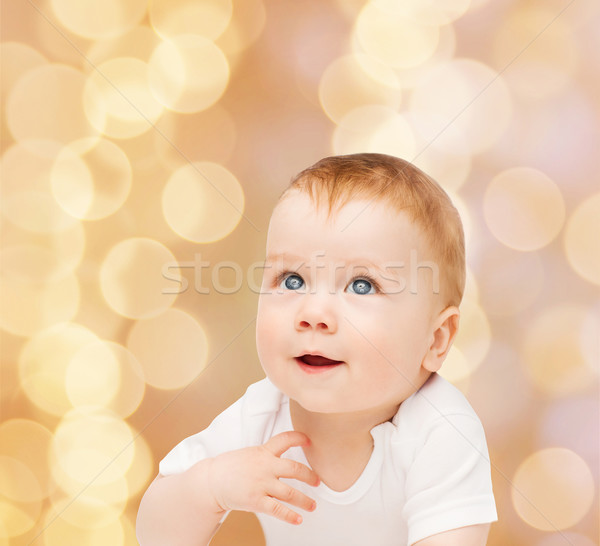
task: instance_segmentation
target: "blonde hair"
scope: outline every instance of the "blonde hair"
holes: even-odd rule
[[[463,229],[459,214],[446,193],[433,179],[409,162],[389,155],[370,153],[327,157],[296,175],[281,197],[282,200],[291,190],[298,190],[309,195],[312,201],[319,207],[326,198],[329,215],[351,201],[357,199],[371,200],[388,204],[395,210],[405,212],[424,235],[439,265],[443,297],[446,305],[459,305],[463,295],[465,280],[465,254]]]

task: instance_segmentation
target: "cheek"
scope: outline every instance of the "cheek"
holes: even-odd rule
[[[258,353],[261,358],[273,351],[282,330],[283,326],[278,313],[277,308],[264,301],[260,301],[257,314],[256,335],[256,341]]]
[[[404,320],[399,317],[391,317],[387,314],[387,318],[378,320],[376,316],[363,316],[359,320],[353,321],[355,328],[351,328],[353,336],[356,341],[355,347],[365,361],[375,362],[379,373],[384,375],[390,371],[397,374],[398,370],[402,370],[419,360],[422,347],[422,330],[418,316]]]
[[[264,353],[265,348],[269,347],[269,339],[270,329],[267,324],[264,318],[264,314],[260,314],[257,316],[256,333],[256,344],[258,353],[261,360]]]

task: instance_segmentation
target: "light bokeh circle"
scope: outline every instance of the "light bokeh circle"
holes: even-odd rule
[[[73,406],[107,406],[115,395],[119,387],[120,377],[119,363],[109,347],[100,340],[84,346],[73,356],[66,371],[65,383],[67,395]]]
[[[243,215],[245,199],[243,189],[234,175],[224,167],[218,164],[209,162],[199,162],[183,166],[176,170],[167,182],[162,195],[162,208],[164,216],[171,229],[186,240],[205,243],[220,240],[233,231],[240,221]]]
[[[2,208],[5,217],[18,227],[38,233],[48,233],[61,231],[73,227],[77,220],[65,212],[58,204],[49,191],[26,190],[15,194],[3,201]]]
[[[422,73],[415,85],[409,101],[410,110],[418,116],[426,116],[433,120],[429,134],[423,135],[427,142],[437,139],[449,128],[460,133],[469,147],[471,153],[478,153],[490,148],[506,131],[512,116],[512,101],[508,87],[500,75],[487,65],[471,59],[454,59],[438,63]]]
[[[53,479],[59,486],[55,492],[49,497],[52,505],[61,511],[65,519],[74,524],[84,526],[102,526],[106,522],[102,519],[116,519],[124,510],[130,495],[126,478],[122,476],[107,483],[98,482],[94,480],[87,483],[84,491],[82,484],[77,477],[67,473],[64,467],[57,463],[56,455],[51,454],[50,463]],[[96,505],[103,509],[104,504],[110,506],[110,511],[104,515],[101,510],[95,513]],[[76,504],[68,506],[66,505],[73,499],[80,501]],[[131,443],[125,449],[134,450]],[[96,455],[92,455],[89,460],[93,460]]]
[[[405,158],[413,158],[416,152],[416,143],[413,129],[406,117],[400,114],[396,114],[378,126],[372,134],[370,140],[369,151]]]
[[[438,374],[458,387],[464,392],[468,385],[468,380],[472,371],[465,357],[457,347],[452,346],[442,366],[438,372]]]
[[[196,320],[184,311],[177,309],[170,309],[156,317],[136,322],[129,333],[127,344],[128,349],[135,355],[143,368],[146,382],[154,387],[161,389],[177,389],[185,386],[192,382],[204,368],[207,363],[208,351],[208,340],[203,328]]]
[[[0,251],[0,273],[13,279],[32,280],[42,282],[56,280],[64,276],[60,268],[58,257],[53,254],[50,250],[40,245],[28,244],[21,244],[19,245],[6,245]]]
[[[120,0],[103,0],[101,7],[93,0],[50,0],[50,5],[56,17],[65,28],[74,33],[85,38],[96,40],[100,39],[113,38],[134,27],[144,16],[146,9],[146,0],[128,0],[124,2]]]
[[[155,470],[154,458],[152,452],[151,447],[141,434],[135,434],[134,442],[129,449],[132,449],[134,457],[130,466],[125,476],[128,494],[130,498],[144,491],[147,487],[149,482],[153,479]]]
[[[62,149],[55,161],[50,176],[53,196],[66,212],[79,219],[96,220],[109,216],[120,208],[129,194],[132,182],[132,169],[127,155],[113,142],[102,138],[91,144],[88,139],[75,141]]]
[[[480,300],[480,292],[479,283],[475,276],[471,267],[467,263],[466,270],[465,286],[464,288],[462,301],[471,303],[476,305]]]
[[[423,24],[430,25],[445,25],[455,20],[460,17],[467,11],[471,4],[471,0],[446,0],[442,2],[429,0],[403,0],[401,3],[396,0],[371,0],[370,3],[374,5],[382,11],[391,15],[403,16],[418,20]]]
[[[564,448],[547,448],[534,453],[522,462],[516,472],[512,481],[513,487],[511,492],[513,505],[520,517],[532,527],[546,531],[560,530],[573,526],[583,518],[592,504],[594,496],[594,480],[589,468],[583,459],[572,451]]]
[[[20,503],[12,501],[0,494],[0,515],[2,515],[0,522],[0,541],[7,538],[18,537],[33,529],[39,519],[41,512],[42,503],[39,501],[24,503]]]
[[[74,271],[81,262],[86,247],[85,234],[81,224],[77,222],[70,228],[56,233],[40,234],[34,234],[9,225],[4,226],[2,236],[4,245],[0,252],[0,276],[27,282],[50,283],[61,280]]]
[[[462,152],[454,153],[450,150],[446,150],[439,146],[435,146],[419,145],[417,140],[416,149],[416,153],[412,162],[435,180],[443,188],[447,191],[452,190],[456,191],[465,183],[471,171],[472,164],[472,160],[471,156],[466,149]]]
[[[116,244],[109,252],[102,264],[100,271],[100,284],[103,296],[110,307],[120,315],[130,318],[145,318],[159,314],[172,305],[177,296],[171,289],[166,276],[167,272],[170,280],[181,278],[175,257],[167,247],[155,240],[146,238],[130,238]]]
[[[17,279],[0,275],[0,299],[3,303],[0,307],[0,328],[15,335],[24,336],[30,336],[53,325],[70,321],[75,317],[80,305],[80,287],[78,278],[74,273],[70,273],[57,280],[43,282],[27,279]]]
[[[592,391],[589,395],[567,397],[555,400],[545,408],[540,420],[540,425],[537,429],[536,434],[537,445],[541,447],[554,446],[559,446],[570,449],[584,459],[597,480],[600,476],[600,468],[596,464],[600,457],[600,426],[599,399]],[[597,341],[596,337],[596,350],[598,350]]]
[[[588,310],[585,306],[570,305],[560,305],[549,308],[528,325],[523,342],[522,353],[528,374],[533,382],[541,391],[553,396],[566,396],[588,388],[597,378],[593,370],[593,364],[587,362],[588,353],[585,349],[584,340],[585,326],[588,319]]]
[[[5,151],[1,159],[0,166],[2,173],[0,208],[2,215],[14,225],[24,230],[41,234],[57,233],[76,227],[79,221],[65,212],[56,201],[51,193],[50,174],[60,147],[56,142],[36,140],[34,146],[30,146],[30,141],[16,143]]]
[[[585,362],[591,370],[600,375],[600,346],[598,343],[598,334],[600,331],[600,299],[587,308],[584,313],[579,341],[583,358]]]
[[[491,343],[491,329],[489,320],[483,308],[477,303],[471,300],[465,300],[461,305],[460,328],[455,340],[454,344],[463,356],[462,363],[466,364],[470,372],[472,372],[479,367],[488,353]]]
[[[402,89],[406,92],[412,91],[416,85],[420,83],[423,77],[431,70],[443,63],[450,61],[456,56],[457,44],[457,28],[453,25],[444,25],[439,28],[439,37],[435,52],[424,62],[417,65],[394,70],[401,82]],[[358,52],[362,51],[360,44],[355,37],[353,44],[353,50]]]
[[[83,102],[86,115],[90,122],[97,130],[110,137],[124,139],[138,136],[150,130],[163,113],[164,107],[154,96],[151,91],[148,78],[148,65],[140,59],[131,57],[118,57],[106,61],[99,65],[95,71],[91,73],[86,82],[83,94]]]
[[[0,454],[0,496],[4,496],[14,502],[27,502],[38,501],[42,499],[41,487],[34,473],[22,462],[19,459],[10,457]]]
[[[416,152],[411,161],[439,183],[444,189],[455,190],[462,186],[470,173],[472,164],[472,151],[463,132],[457,127],[452,124],[444,126],[441,131],[439,118],[426,112],[409,111],[406,115],[415,135],[416,143]]]
[[[151,25],[158,34],[165,38],[169,38],[184,34],[196,34],[212,40],[217,39],[225,30],[231,21],[233,10],[232,0],[204,0],[200,3],[196,0],[152,0],[149,4],[149,13]]]
[[[104,407],[115,412],[118,416],[125,417],[130,415],[137,409],[143,398],[145,390],[145,382],[142,368],[131,352],[118,343],[98,340],[82,347],[72,358],[66,372],[66,390],[68,398],[75,407],[90,405]]]
[[[377,3],[368,2],[360,13],[356,21],[355,31],[359,42],[366,53],[377,58],[386,65],[397,68],[408,68],[424,63],[434,54],[439,41],[439,29],[437,25],[423,24],[422,19],[412,17],[408,14],[400,13],[398,9],[393,11],[382,9]]]
[[[49,509],[44,520],[44,546],[63,546],[67,544],[84,544],[88,546],[126,546],[122,525],[119,518],[120,514],[107,503],[88,501],[85,497],[76,499],[70,505],[71,499],[66,499],[62,504]],[[93,526],[87,525],[92,519],[88,514],[95,513],[96,518],[101,522]],[[72,516],[66,512],[72,512]]]
[[[525,167],[507,169],[495,177],[487,187],[483,204],[485,221],[496,238],[507,246],[520,251],[532,251],[546,246],[557,236],[563,225],[565,217],[565,205],[560,189],[548,176],[536,169]]]
[[[62,473],[83,486],[91,484],[98,485],[107,485],[124,477],[133,460],[133,449],[126,449],[133,441],[133,433],[128,424],[113,413],[101,408],[87,407],[89,408],[75,408],[67,413],[56,428],[53,439],[50,457],[50,463],[54,476],[58,476]]]
[[[412,128],[404,117],[388,107],[377,105],[367,105],[355,109],[347,113],[342,119],[334,131],[332,145],[334,152],[339,155],[365,152],[386,153],[402,157],[411,158],[415,155],[416,144]]]
[[[230,73],[228,61],[221,49],[210,40],[201,36],[192,34],[185,34],[176,36],[159,44],[154,51],[149,61],[149,80],[152,93],[161,104],[174,111],[185,113],[197,112],[208,108],[217,102],[226,90],[229,81]]]
[[[382,105],[365,105],[353,109],[346,113],[339,122],[333,133],[332,140],[332,149],[336,155],[342,155],[362,152],[366,150],[370,143],[371,136],[379,127],[395,117],[396,113],[393,109]]]
[[[47,460],[52,439],[52,433],[40,423],[28,419],[16,418],[4,421],[0,426],[0,455],[20,461],[34,477],[36,485],[35,489],[24,488],[19,491],[19,499],[25,502],[31,502],[40,501],[47,497],[56,487],[51,478],[48,467]]]
[[[564,245],[569,264],[581,277],[594,284],[600,285],[600,228],[600,193],[595,193],[579,205],[569,218],[564,237]]]
[[[24,392],[32,403],[41,409],[55,416],[62,416],[73,407],[67,396],[65,385],[66,370],[72,358],[83,346],[98,339],[93,332],[81,325],[74,323],[61,323],[40,332],[30,338],[24,346],[19,356],[18,366],[20,382]]]
[[[6,110],[6,122],[15,139],[31,149],[36,149],[38,140],[55,142],[58,148],[80,138],[97,136],[98,128],[103,126],[101,119],[94,127],[88,122],[81,99],[86,79],[82,72],[63,64],[47,64],[34,68],[17,81],[7,99]],[[60,112],[60,121],[56,117],[56,112]]]
[[[0,55],[2,59],[2,78],[0,78],[0,99],[3,104],[15,83],[28,71],[41,65],[47,64],[47,60],[39,51],[24,43],[13,41],[0,42]]]
[[[392,69],[371,56],[360,54],[340,57],[331,62],[324,71],[319,84],[319,97],[321,105],[324,111],[331,120],[338,123],[350,112],[360,107],[368,105],[377,105],[386,106],[393,110],[397,109],[401,102],[401,88],[399,79]]]
[[[231,20],[222,35],[217,39],[216,43],[230,59],[233,55],[238,55],[252,45],[260,36],[264,29],[266,22],[266,10],[263,0],[245,0],[241,2],[237,0],[233,6],[233,11]]]
[[[147,63],[154,49],[160,41],[160,37],[149,27],[143,24],[135,27],[126,33],[118,37],[104,40],[99,40],[92,43],[86,54],[88,59],[95,65],[98,66],[107,61],[112,59],[123,58],[135,58]]]

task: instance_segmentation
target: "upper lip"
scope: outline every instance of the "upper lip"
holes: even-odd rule
[[[313,356],[319,356],[327,358],[331,358],[330,357],[318,351],[303,351],[297,355],[297,358],[308,355]]]
[[[317,351],[304,351],[306,352],[302,352],[295,357],[296,358],[300,359],[305,356],[317,356],[321,357],[337,362],[343,362],[343,360],[331,357],[331,356],[326,355],[321,352]]]

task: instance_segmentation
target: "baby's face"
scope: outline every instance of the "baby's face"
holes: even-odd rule
[[[352,201],[327,219],[326,210],[317,210],[307,195],[294,191],[275,208],[269,227],[266,264],[257,317],[257,347],[261,363],[267,375],[278,388],[310,412],[351,412],[395,407],[419,388],[430,374],[420,365],[432,341],[432,322],[437,302],[432,283],[432,268],[422,265],[431,259],[420,233],[403,213],[393,212],[378,202]]]

